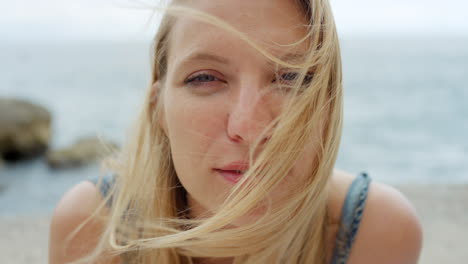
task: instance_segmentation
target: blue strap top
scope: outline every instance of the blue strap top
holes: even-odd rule
[[[364,208],[371,179],[366,172],[361,172],[352,183],[349,188],[342,210],[340,225],[336,238],[335,247],[333,252],[331,264],[346,264],[356,235],[358,231]],[[103,177],[100,189],[101,194],[105,197],[107,194],[115,179],[111,174],[107,176]],[[88,179],[95,184],[97,184],[98,180],[97,178]],[[109,208],[112,204],[112,198],[108,200]]]
[[[349,189],[343,206],[340,224],[336,239],[334,251],[333,252],[331,264],[346,264],[356,235],[357,234],[365,205],[371,179],[366,172],[362,172],[352,183]]]
[[[112,174],[108,174],[103,177],[102,180],[100,187],[100,192],[102,196],[102,197],[106,197],[110,189],[113,185],[115,182],[115,178]],[[86,179],[96,185],[99,183],[99,178],[95,177],[91,178]],[[110,208],[112,205],[112,199],[109,199],[107,202],[107,206]]]

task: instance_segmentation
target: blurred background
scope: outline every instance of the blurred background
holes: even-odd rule
[[[99,167],[93,160],[104,150],[96,148],[98,140],[108,142],[113,146],[121,145],[132,121],[136,116],[150,77],[150,51],[151,39],[157,29],[159,17],[132,0],[71,0],[67,1],[49,0],[0,0],[0,233],[6,234],[0,241],[0,255],[8,260],[1,263],[46,263],[47,232],[49,218],[55,205],[66,190],[82,180],[99,174]],[[408,0],[331,0],[341,41],[344,73],[345,115],[342,143],[337,168],[356,174],[365,170],[376,181],[395,186],[411,200],[421,217],[426,231],[425,244],[421,263],[439,263],[443,260],[466,261],[468,254],[463,252],[468,230],[468,20],[466,16],[468,2],[460,0]],[[27,255],[21,249],[26,236],[33,248]]]

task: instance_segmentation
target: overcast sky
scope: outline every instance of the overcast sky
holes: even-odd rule
[[[132,8],[130,3],[138,2],[134,0],[0,0],[0,37],[10,39],[37,39],[98,38],[102,39],[117,38],[148,39],[155,30],[157,24],[154,19],[148,26],[149,12]],[[403,34],[420,35],[437,35],[444,34],[468,36],[468,1],[463,0],[331,0],[340,35],[399,35]]]

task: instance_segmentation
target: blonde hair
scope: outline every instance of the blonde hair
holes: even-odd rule
[[[212,15],[181,5],[171,4],[167,9],[154,41],[154,62],[151,86],[164,78],[167,70],[170,33],[177,16],[189,16],[232,32],[248,43],[267,58],[278,65],[296,70],[300,75],[291,87],[292,98],[278,117],[265,130],[251,149],[249,155],[251,166],[242,179],[229,194],[214,215],[205,219],[188,219],[186,193],[179,181],[173,165],[169,141],[159,123],[162,93],[154,95],[150,87],[130,138],[118,156],[106,161],[106,166],[115,172],[116,183],[92,217],[96,217],[108,200],[113,199],[110,214],[103,220],[107,225],[98,245],[90,255],[74,263],[91,263],[104,252],[122,257],[125,263],[194,263],[194,258],[203,257],[221,258],[233,256],[235,264],[282,263],[322,263],[326,261],[328,183],[334,167],[340,143],[342,126],[342,76],[339,43],[331,10],[328,0],[298,0],[297,3],[307,18],[307,36],[290,46],[307,43],[308,51],[299,63],[281,60],[269,53],[233,26]],[[311,173],[281,205],[268,206],[264,214],[257,221],[242,226],[225,228],[235,219],[246,214],[264,200],[267,194],[280,183],[299,157],[312,137],[317,138],[321,144],[316,154],[310,161]],[[252,156],[263,137],[270,132],[269,141],[254,162]],[[313,81],[305,82],[310,68],[314,71]],[[317,126],[321,128],[317,135]]]

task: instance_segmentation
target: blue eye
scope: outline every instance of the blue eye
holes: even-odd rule
[[[291,81],[297,80],[296,79],[298,74],[294,72],[287,72],[289,73],[282,74],[281,77],[282,80]]]
[[[211,82],[216,81],[220,81],[219,79],[212,75],[204,73],[203,73],[196,75],[184,81],[185,84],[192,84],[196,85]]]
[[[293,82],[297,80],[299,76],[299,73],[295,72],[288,72],[284,73],[279,76],[280,78],[280,82]],[[313,73],[308,73],[305,77],[302,85],[309,85],[313,78]],[[273,81],[277,81],[276,79]]]
[[[223,77],[218,77],[223,75],[219,73],[211,73],[211,71],[200,71],[187,77],[183,82],[185,87],[192,93],[199,95],[209,95],[214,94],[224,89],[227,85],[227,81],[220,79]]]

